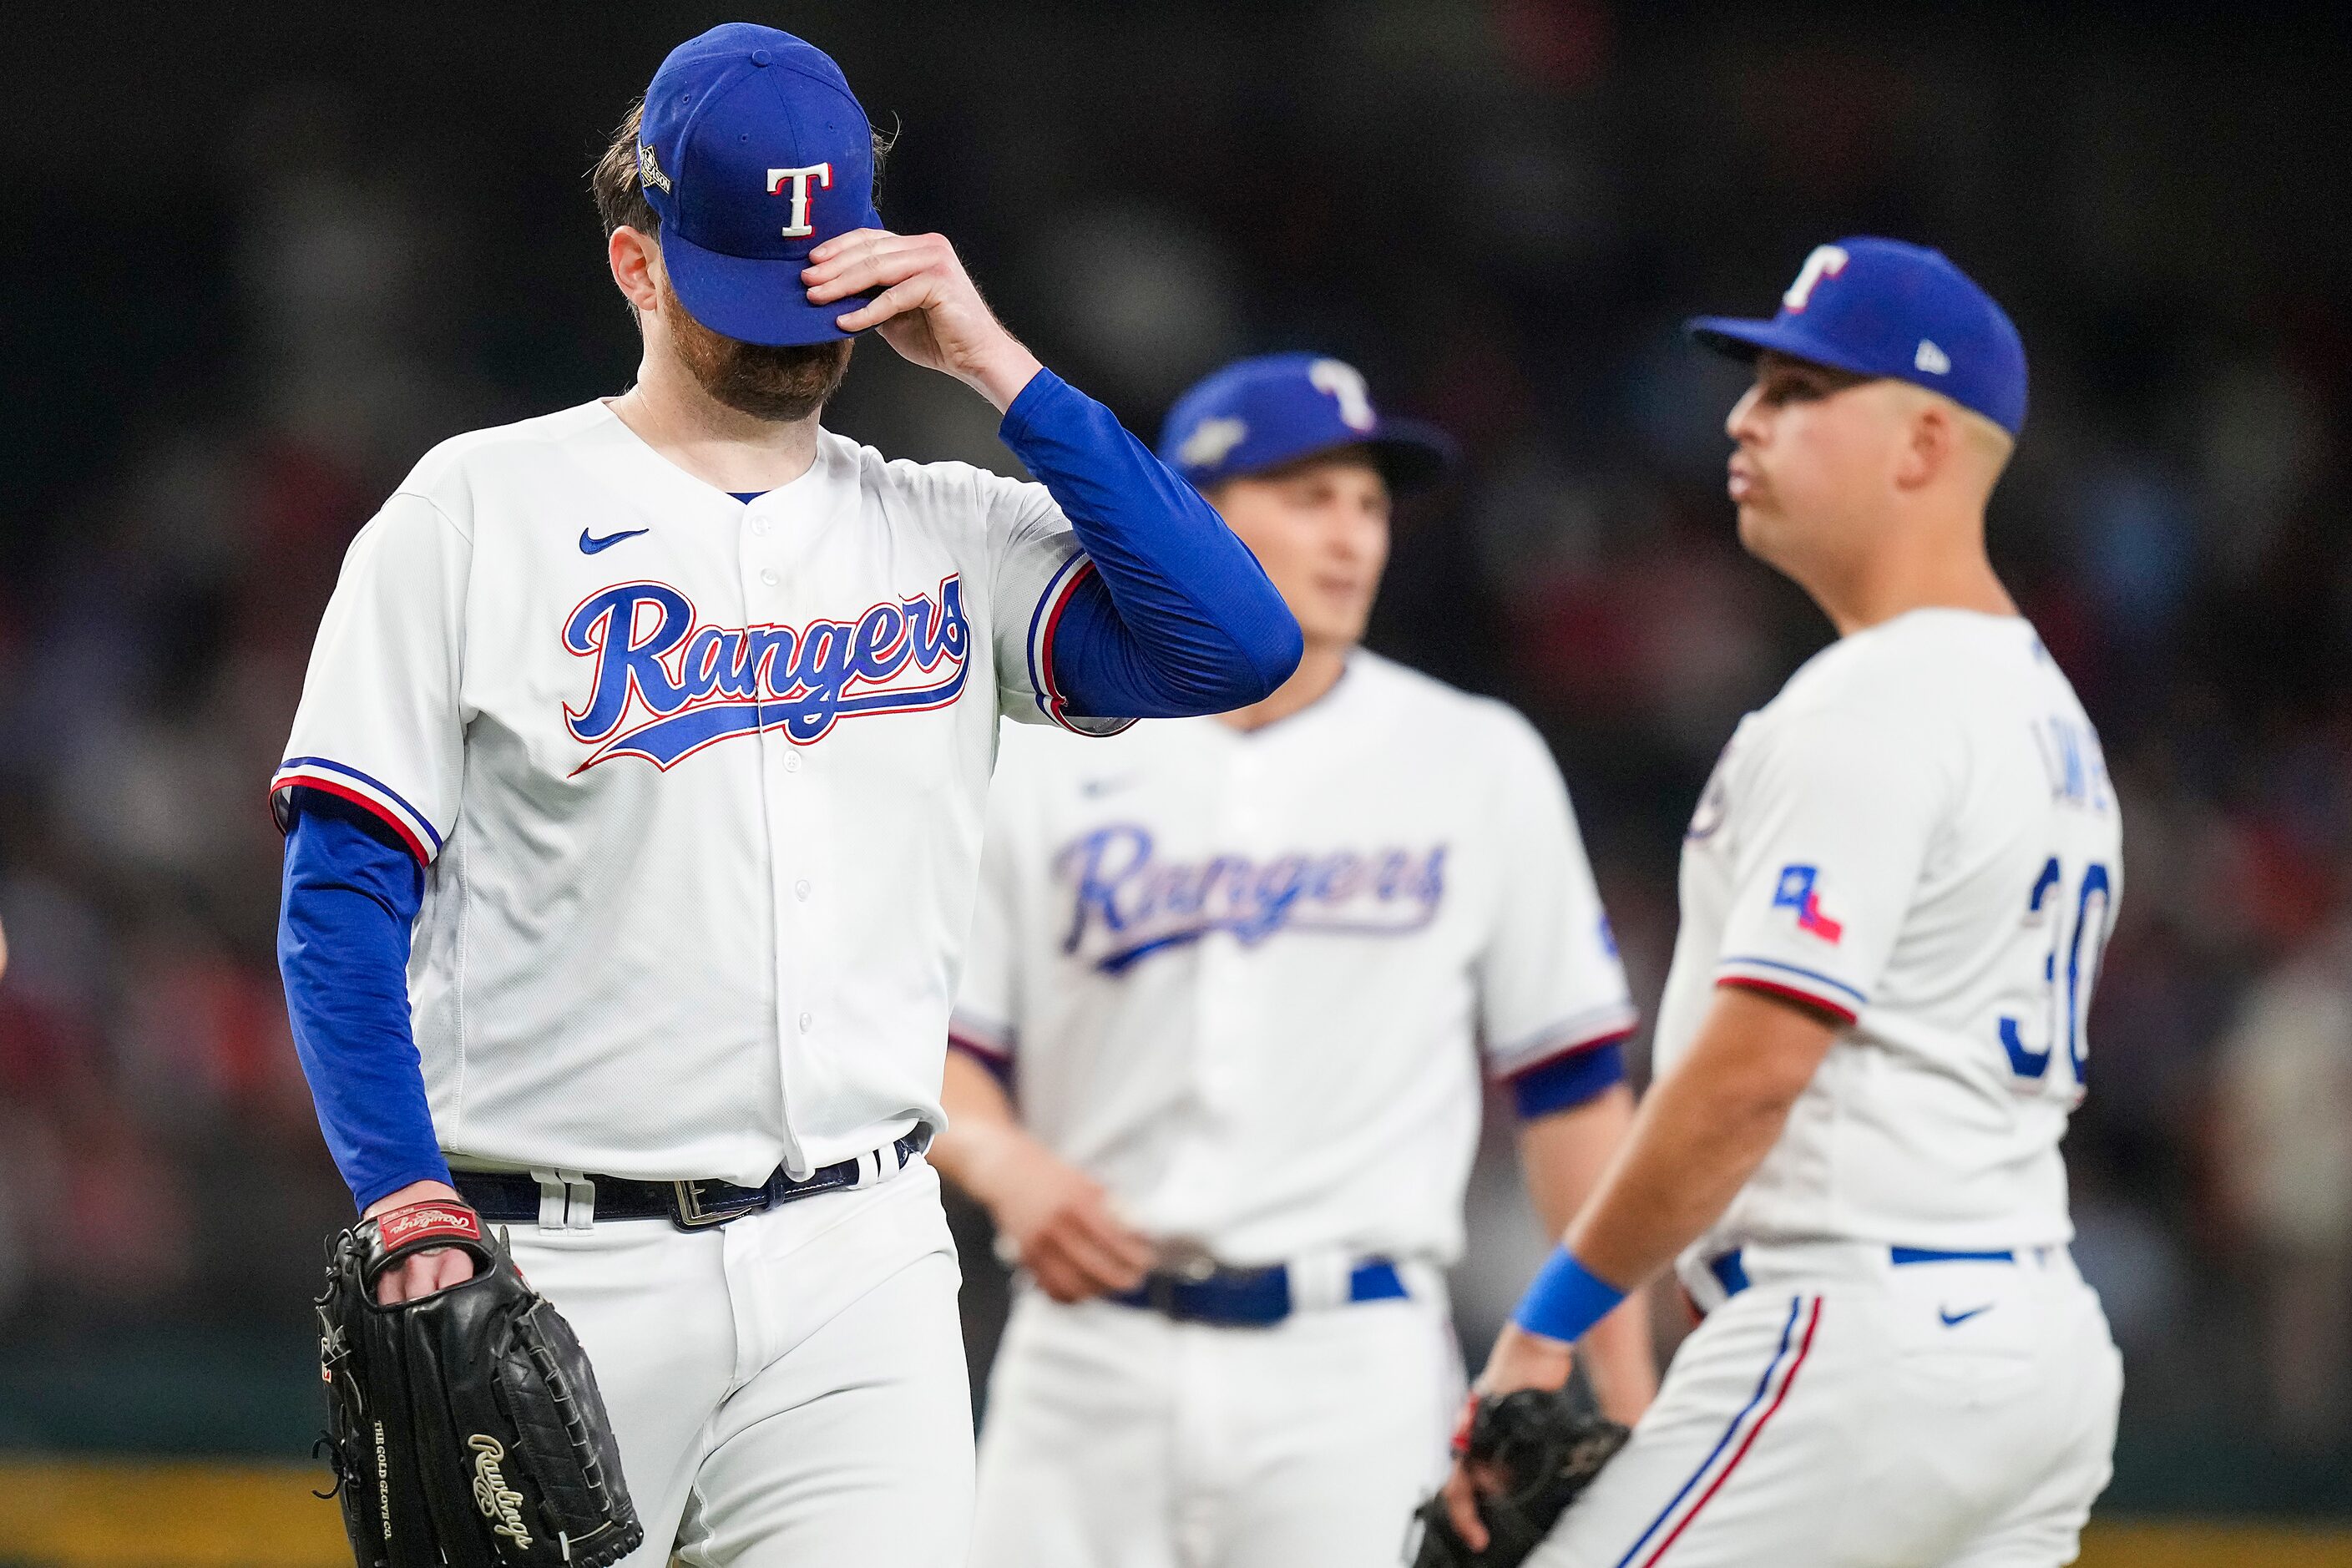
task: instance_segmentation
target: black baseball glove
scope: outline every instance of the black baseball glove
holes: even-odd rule
[[[610,1568],[644,1539],[620,1473],[617,1452],[588,1361],[567,1322],[519,1274],[502,1241],[486,1239],[478,1215],[461,1202],[425,1202],[394,1210],[342,1232],[332,1243],[324,1291],[318,1300],[322,1375],[329,1388],[328,1456],[336,1472],[344,1522],[361,1568]],[[478,1268],[471,1279],[397,1306],[377,1306],[373,1286],[386,1269],[412,1253],[448,1246],[471,1253]]]
[[[1412,1568],[1514,1568],[1535,1550],[1565,1510],[1630,1437],[1628,1428],[1591,1412],[1567,1391],[1528,1390],[1477,1401],[1460,1447],[1464,1458],[1502,1478],[1502,1489],[1493,1495],[1480,1494],[1477,1507],[1490,1540],[1485,1551],[1473,1551],[1455,1530],[1442,1493],[1426,1500],[1416,1512],[1420,1535]]]

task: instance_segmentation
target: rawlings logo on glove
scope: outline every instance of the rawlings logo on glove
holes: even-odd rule
[[[440,1202],[425,1201],[384,1213],[374,1221],[383,1247],[388,1251],[394,1248],[413,1249],[428,1246],[482,1242],[479,1216],[470,1209]]]
[[[497,1439],[485,1434],[475,1434],[468,1442],[476,1452],[474,1494],[479,1510],[493,1522],[494,1532],[512,1539],[521,1550],[531,1546],[531,1539],[524,1524],[519,1505],[525,1501],[523,1494],[508,1488],[499,1463],[505,1456],[505,1448]]]

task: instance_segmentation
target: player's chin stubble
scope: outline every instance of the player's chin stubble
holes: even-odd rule
[[[702,390],[723,405],[762,420],[789,423],[804,419],[820,410],[841,386],[853,348],[850,340],[803,345],[770,346],[745,342],[715,332],[690,317],[665,279],[666,316],[680,357]]]

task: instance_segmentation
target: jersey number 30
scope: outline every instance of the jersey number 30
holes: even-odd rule
[[[2004,1016],[1999,1019],[1999,1034],[2013,1075],[2026,1085],[2044,1084],[2063,1038],[2076,1095],[2084,1085],[2086,1015],[2108,931],[2113,906],[2112,877],[2107,866],[2095,862],[2085,866],[2072,908],[2072,922],[2061,918],[2066,908],[2062,864],[2054,856],[2047,860],[2034,882],[2029,902],[2027,924],[2049,926],[2050,946],[2044,963],[2045,1019],[2038,1050],[2028,1040],[2021,1019]],[[2064,956],[2064,984],[2062,997],[2058,972],[2062,949]]]

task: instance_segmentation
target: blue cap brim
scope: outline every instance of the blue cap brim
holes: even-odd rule
[[[1432,488],[1444,479],[1459,459],[1459,448],[1450,437],[1437,427],[1409,419],[1384,417],[1367,434],[1349,433],[1329,441],[1282,452],[1265,460],[1222,470],[1180,469],[1202,486],[1211,487],[1228,479],[1267,474],[1339,453],[1361,450],[1369,453],[1393,497],[1406,497]]]
[[[1425,490],[1440,483],[1459,462],[1460,449],[1453,438],[1438,427],[1410,419],[1381,417],[1371,440],[1364,444],[1370,447],[1392,495],[1402,497]]]
[[[1874,377],[1886,374],[1803,331],[1799,324],[1778,320],[1704,316],[1687,320],[1684,331],[1701,345],[1744,363],[1753,361],[1767,349],[1808,362]]]
[[[800,275],[808,263],[799,258],[740,258],[708,249],[666,228],[660,237],[663,258],[677,295],[698,322],[716,332],[741,342],[770,346],[793,346],[839,341],[854,336],[836,326],[836,318],[856,310],[874,297],[872,291],[820,305],[810,302]],[[879,226],[879,219],[870,215],[866,226]]]

